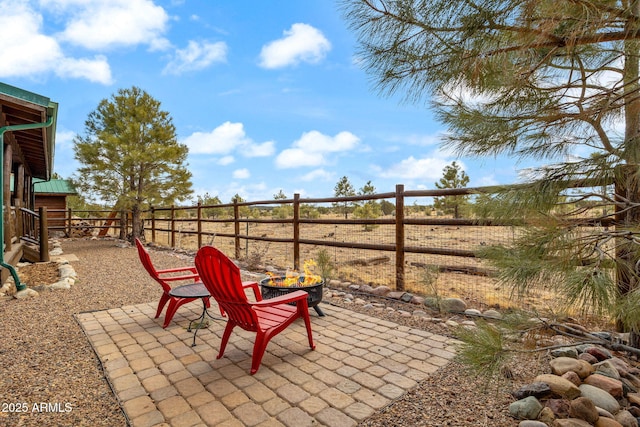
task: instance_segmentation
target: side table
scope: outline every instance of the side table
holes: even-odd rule
[[[197,331],[203,327],[204,321],[207,316],[214,320],[222,320],[222,318],[218,318],[211,315],[208,311],[208,303],[211,295],[203,283],[195,283],[191,284],[179,286],[173,289],[168,294],[177,298],[200,298],[203,303],[203,311],[199,318],[190,321],[187,331],[191,333],[192,325],[195,325],[194,330],[195,330],[193,340],[192,347],[195,346]]]

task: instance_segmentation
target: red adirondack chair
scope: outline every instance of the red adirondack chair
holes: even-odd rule
[[[242,282],[239,268],[219,250],[210,246],[204,246],[198,252],[195,259],[195,264],[201,279],[222,310],[226,313],[228,320],[222,339],[218,359],[222,357],[232,331],[237,325],[243,329],[257,334],[253,349],[251,372],[252,376],[258,371],[267,345],[271,338],[278,334],[300,317],[305,321],[310,349],[316,349],[313,340],[307,298],[307,293],[303,291],[297,291],[275,298],[263,300],[259,287],[257,282]],[[250,288],[254,294],[256,302],[249,301],[245,291]],[[289,304],[295,301],[295,305]]]
[[[142,264],[152,278],[160,284],[163,290],[163,293],[160,299],[155,317],[158,318],[162,312],[165,305],[169,302],[165,316],[163,328],[167,328],[178,308],[183,305],[200,298],[179,298],[169,295],[172,288],[169,282],[186,281],[199,282],[199,276],[195,267],[181,267],[161,270],[157,270],[152,263],[149,253],[137,237],[135,240],[139,256]],[[209,307],[209,297],[205,302],[206,306]],[[182,273],[187,272],[191,274],[176,275],[176,273]]]

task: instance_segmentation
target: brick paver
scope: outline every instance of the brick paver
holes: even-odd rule
[[[354,426],[415,387],[418,382],[448,363],[454,356],[454,342],[448,338],[333,306],[322,306],[327,316],[319,317],[312,312],[312,325],[316,350],[309,350],[303,323],[299,322],[271,340],[257,374],[249,375],[254,334],[235,328],[223,358],[216,358],[225,321],[211,321],[208,329],[199,330],[195,347],[191,347],[193,335],[185,330],[189,321],[201,314],[197,305],[181,307],[170,326],[162,330],[162,317],[154,320],[155,306],[151,303],[77,315],[78,319],[105,368],[105,372],[133,427],[171,425],[179,427],[196,425],[219,426],[299,427],[308,425],[332,427]]]

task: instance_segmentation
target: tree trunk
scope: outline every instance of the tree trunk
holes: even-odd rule
[[[140,238],[142,234],[142,221],[140,208],[137,204],[132,207],[132,231],[131,242],[136,238]]]
[[[128,223],[127,225],[128,218],[127,211],[121,208],[120,213],[120,227],[119,238],[122,240],[126,240],[126,232],[128,228]]]

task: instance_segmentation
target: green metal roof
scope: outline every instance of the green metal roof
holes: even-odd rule
[[[53,179],[49,181],[43,181],[35,179],[33,185],[35,194],[77,194],[76,190],[73,187],[69,181],[62,179]]]
[[[42,123],[51,117],[52,121],[50,126],[42,128],[39,147],[34,146],[33,131],[17,131],[13,132],[30,164],[34,177],[46,179],[50,178],[53,172],[53,165],[58,108],[58,103],[52,101],[47,97],[0,82],[0,105],[7,101],[11,105],[2,110],[5,118],[10,125]]]

